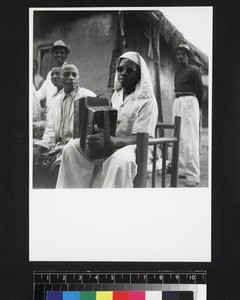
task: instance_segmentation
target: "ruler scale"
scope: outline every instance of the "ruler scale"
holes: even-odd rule
[[[36,272],[33,273],[33,300],[123,300],[206,300],[206,271],[168,271],[146,272],[76,272],[72,271],[62,272],[53,271],[45,272]]]

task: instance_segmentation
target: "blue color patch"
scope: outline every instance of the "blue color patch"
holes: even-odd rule
[[[74,291],[67,291],[63,292],[63,300],[80,300],[80,292]]]

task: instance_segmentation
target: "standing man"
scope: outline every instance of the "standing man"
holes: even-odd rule
[[[38,99],[41,101],[46,98],[46,106],[45,104],[46,109],[50,106],[52,101],[51,101],[54,94],[57,93],[57,87],[53,85],[53,84],[51,80],[51,70],[47,75],[46,79],[41,87],[37,92]],[[60,68],[66,61],[67,57],[70,52],[70,48],[61,40],[56,40],[52,48],[52,54],[54,58],[54,67],[58,67]]]
[[[54,171],[53,164],[57,167],[56,160],[60,161],[59,155],[61,154],[62,150],[69,141],[73,139],[74,105],[74,100],[76,100],[87,96],[96,97],[95,93],[79,86],[79,71],[75,65],[65,64],[60,68],[60,77],[63,85],[63,89],[58,94],[54,100],[50,108],[49,115],[45,130],[42,139],[35,143],[36,147],[33,152],[33,175],[34,187],[50,187],[54,189],[57,173],[52,172]],[[51,172],[54,176],[50,176]]]
[[[175,51],[175,58],[178,65],[178,69],[175,74],[174,80],[175,88],[175,98],[173,106],[173,116],[181,116],[181,124],[179,162],[179,177],[183,177],[186,178],[186,187],[194,187],[199,183],[200,179],[199,143],[199,121],[203,95],[203,85],[200,71],[198,67],[188,64],[189,59],[192,55],[189,46],[181,43]]]

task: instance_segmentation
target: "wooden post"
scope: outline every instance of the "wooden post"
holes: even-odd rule
[[[166,187],[166,156],[167,144],[163,144],[162,155],[162,187]]]
[[[154,147],[153,152],[152,167],[152,188],[155,188],[156,176],[156,167],[157,151],[157,145],[152,146]]]
[[[148,133],[137,133],[137,137],[136,156],[136,162],[138,166],[137,174],[134,180],[134,187],[138,188],[142,188],[146,187],[147,175],[147,168],[148,148]]]
[[[177,187],[178,175],[178,170],[179,152],[179,145],[180,133],[181,121],[181,117],[175,116],[174,121],[174,137],[178,138],[177,139],[177,141],[173,144],[172,153],[172,166],[171,183],[171,187]]]

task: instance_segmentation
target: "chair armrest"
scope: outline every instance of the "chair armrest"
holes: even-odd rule
[[[175,137],[162,137],[158,138],[150,138],[148,141],[148,145],[166,144],[170,143],[174,143],[178,141],[179,140]]]
[[[156,126],[156,128],[161,129],[173,129],[174,128],[174,124],[166,123],[158,122]]]

